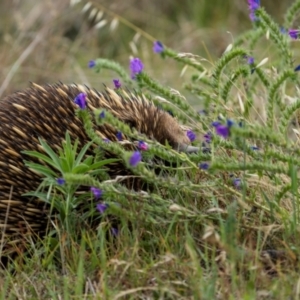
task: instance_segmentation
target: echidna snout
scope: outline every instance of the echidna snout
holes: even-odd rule
[[[173,149],[179,151],[179,152],[194,153],[198,152],[200,148],[189,145],[190,141],[186,134],[179,125],[177,121],[169,114],[166,113],[161,115],[155,127],[155,131],[157,131],[159,137],[158,141],[162,144],[165,144],[166,141],[171,145]]]

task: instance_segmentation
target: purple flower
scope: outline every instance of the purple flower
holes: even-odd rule
[[[229,135],[229,129],[230,127],[231,126],[229,122],[229,126],[228,125],[227,126],[223,125],[219,122],[217,122],[217,121],[212,123],[212,126],[215,127],[216,133],[218,135],[226,139]]]
[[[120,83],[119,79],[113,79],[113,82],[116,89],[119,89],[121,87],[121,83]]]
[[[254,64],[254,57],[248,56],[247,57],[247,63],[250,65]]]
[[[208,170],[209,168],[209,164],[206,162],[201,163],[199,164],[199,168],[203,170]]]
[[[300,65],[299,65],[295,67],[294,71],[296,72],[300,70]]]
[[[122,132],[120,131],[119,130],[116,134],[116,136],[118,140],[118,141],[122,141]]]
[[[99,115],[99,116],[101,119],[105,118],[105,111],[102,111]]]
[[[240,178],[235,178],[231,181],[233,182],[233,186],[237,189],[239,190],[240,188],[241,190],[242,182]]]
[[[149,148],[147,143],[143,141],[139,141],[138,146],[139,149],[143,151],[147,151],[148,149]]]
[[[196,136],[196,135],[192,130],[188,130],[186,134],[190,141],[193,142],[195,140]]]
[[[160,41],[156,41],[155,43],[154,41],[153,47],[153,51],[156,53],[162,53],[164,51],[164,47],[162,43]]]
[[[244,57],[247,61],[247,62],[250,66],[254,65],[254,57],[253,57],[246,55]],[[252,75],[255,70],[255,68],[253,68],[251,69],[251,73]]]
[[[300,31],[299,29],[288,29],[288,30],[282,27],[281,26],[280,30],[282,34],[287,34],[293,39],[298,39]]]
[[[81,93],[77,95],[74,100],[74,103],[78,105],[81,109],[85,109],[86,107],[86,96],[88,96],[84,93]]]
[[[222,124],[218,121],[215,121],[210,124],[214,127],[221,125]]]
[[[107,138],[103,138],[103,142],[108,143],[111,141]]]
[[[137,74],[140,74],[143,70],[144,66],[142,62],[139,58],[134,58],[130,60],[130,64],[131,76],[132,79],[135,79]]]
[[[119,232],[120,231],[116,228],[112,227],[111,230],[111,234],[116,237],[117,235],[118,237]]]
[[[229,128],[234,125],[234,121],[230,119],[227,119],[226,123],[228,127]]]
[[[104,213],[109,206],[109,204],[105,203],[98,203],[96,206],[97,210],[102,214]]]
[[[89,60],[88,67],[91,68],[95,67],[96,63],[94,60],[91,60],[90,62]]]
[[[65,183],[65,179],[63,178],[57,178],[56,181],[58,185],[64,185]]]
[[[140,162],[142,157],[140,152],[139,151],[135,151],[130,157],[129,159],[129,163],[132,167],[136,167],[139,163]]]
[[[97,198],[97,200],[103,195],[103,191],[95,187],[91,187],[90,190],[93,194],[96,200]]]
[[[221,125],[217,125],[219,126],[215,127],[216,131],[216,134],[224,138],[225,140],[229,135],[229,128],[227,126]]]
[[[260,6],[260,0],[248,0],[248,5],[250,12],[249,16],[252,21],[256,21],[259,19],[255,16],[255,12]]]
[[[295,29],[289,29],[288,32],[289,36],[293,39],[297,39],[299,35],[299,30]]]
[[[255,146],[250,146],[251,149],[255,151],[258,151],[259,149],[259,147]]]
[[[205,142],[209,144],[210,142],[211,144],[212,137],[212,133],[210,132],[206,133],[204,136]]]

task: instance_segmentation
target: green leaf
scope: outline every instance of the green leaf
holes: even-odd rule
[[[60,160],[58,156],[57,155],[45,141],[39,138],[40,143],[46,152],[49,156],[55,163],[57,165],[57,169],[59,169],[62,173],[61,167]]]
[[[113,162],[122,161],[119,159],[105,159],[107,160],[103,160],[93,164],[90,168],[90,170],[96,169],[104,166],[108,164],[115,163]]]
[[[82,163],[90,166],[91,165],[93,164],[93,159],[95,159],[91,156],[88,156]]]
[[[84,174],[90,170],[90,166],[83,164],[81,164],[77,166],[72,169],[72,173],[75,174]]]
[[[73,171],[72,170],[72,166],[70,166],[66,158],[64,157],[62,157],[60,158],[61,164],[62,173],[69,172]]]
[[[74,157],[75,159],[78,143],[78,139],[75,140],[73,147],[72,145],[69,133],[67,130],[65,140],[63,143],[63,156],[65,157],[68,167],[69,171],[70,170],[73,168],[74,162]]]
[[[80,163],[84,156],[86,152],[93,142],[90,142],[84,146],[81,150],[77,157],[75,162],[75,166],[76,166]]]
[[[48,168],[45,166],[38,164],[27,161],[25,161],[25,165],[31,169],[38,172],[47,177],[55,177],[56,175],[56,173],[52,170],[49,168]]]
[[[20,151],[23,153],[30,156],[40,159],[44,161],[50,165],[54,168],[58,170],[60,170],[60,167],[55,163],[54,163],[52,159],[45,155],[36,151]]]

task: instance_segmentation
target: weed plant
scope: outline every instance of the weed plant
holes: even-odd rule
[[[71,142],[68,133],[59,155],[43,141],[39,141],[47,154],[42,154],[26,149],[26,153],[43,161],[52,168],[26,161],[26,165],[45,176],[40,190],[30,193],[48,202],[52,209],[54,216],[49,225],[48,235],[37,242],[30,241],[29,254],[11,262],[6,270],[2,270],[1,299],[168,299],[289,299],[299,299],[299,278],[298,271],[300,210],[298,181],[300,160],[299,139],[299,65],[293,51],[293,44],[298,43],[300,31],[293,26],[300,11],[300,0],[296,0],[285,14],[284,24],[277,24],[257,0],[248,2],[253,28],[234,39],[217,61],[212,63],[193,53],[178,53],[158,40],[153,43],[153,55],[160,55],[166,68],[171,60],[194,71],[189,82],[184,83],[185,89],[193,94],[203,108],[197,112],[179,91],[165,86],[148,74],[146,65],[137,57],[130,58],[129,70],[116,62],[101,58],[91,60],[87,65],[97,74],[108,68],[114,72],[115,93],[127,94],[127,87],[134,90],[139,97],[145,96],[179,120],[185,127],[192,145],[200,149],[196,154],[173,151],[169,145],[162,145],[136,132],[101,108],[95,112],[97,123],[107,122],[118,129],[118,142],[102,140],[93,129],[93,116],[85,109],[84,96],[80,94],[75,100],[78,105],[78,115],[83,121],[91,142],[82,149]],[[139,192],[123,185],[124,178],[109,179],[106,167],[120,160],[145,185]],[[123,135],[137,148],[134,152],[125,151]],[[98,147],[94,157],[85,157],[86,150],[93,145]],[[258,49],[270,47],[270,56],[264,58]],[[105,159],[105,150],[115,154],[115,159]],[[86,186],[85,193],[77,194],[78,186]],[[91,5],[86,10],[97,9]],[[84,210],[77,211],[84,204]]]

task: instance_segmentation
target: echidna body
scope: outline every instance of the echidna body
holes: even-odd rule
[[[45,227],[46,218],[42,211],[45,204],[35,199],[31,200],[27,197],[21,197],[24,193],[36,190],[41,182],[41,177],[26,167],[23,162],[29,158],[20,152],[25,150],[42,151],[38,138],[45,140],[54,150],[58,150],[61,146],[67,130],[73,140],[79,138],[79,147],[83,147],[89,140],[84,130],[82,121],[77,117],[75,112],[78,107],[74,102],[74,98],[80,93],[86,93],[87,109],[92,110],[102,108],[108,110],[116,117],[153,139],[163,144],[167,142],[176,149],[182,149],[190,142],[185,133],[174,118],[148,101],[145,97],[124,93],[122,97],[113,90],[107,88],[104,93],[82,86],[60,84],[41,86],[34,84],[30,88],[14,93],[2,99],[0,107],[0,169],[1,173],[0,180],[0,228],[2,232],[1,237],[10,236],[28,231],[29,226],[35,233]],[[115,136],[116,132],[111,126],[102,125],[96,130],[100,137],[112,140],[117,140]]]

